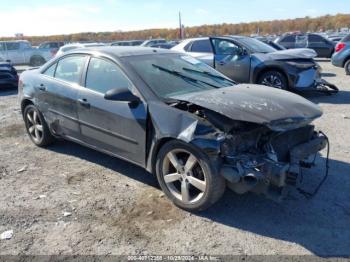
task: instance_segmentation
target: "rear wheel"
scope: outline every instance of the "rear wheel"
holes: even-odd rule
[[[347,75],[350,75],[350,58],[345,64],[344,69],[345,67],[345,71]]]
[[[169,199],[177,206],[186,210],[193,211],[201,211],[208,208],[220,199],[224,192],[226,187],[225,181],[223,177],[217,174],[206,155],[192,145],[179,141],[174,140],[164,145],[157,156],[156,169],[157,178],[162,189]]]
[[[39,56],[35,56],[31,58],[30,61],[30,66],[31,66],[37,67],[43,65],[45,63],[45,59]]]
[[[41,147],[49,145],[54,142],[54,138],[51,133],[48,127],[44,118],[38,109],[33,105],[29,105],[25,108],[24,113],[24,119],[27,132],[29,136],[34,144]]]
[[[288,85],[286,77],[281,73],[277,71],[270,71],[263,73],[258,79],[257,85],[258,84],[268,86],[280,89],[286,90],[288,89]]]

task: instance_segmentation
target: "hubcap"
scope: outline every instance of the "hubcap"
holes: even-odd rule
[[[166,156],[164,160],[162,169],[165,183],[171,194],[184,203],[194,203],[199,201],[203,196],[206,189],[207,185],[203,169],[196,157],[188,151],[181,149],[176,149],[169,152]]]
[[[283,87],[283,86],[282,82],[280,78],[274,75],[271,75],[267,76],[263,79],[262,84],[268,86],[277,88],[282,89]]]
[[[38,143],[41,141],[43,134],[43,127],[37,112],[33,108],[31,111],[30,109],[27,113],[28,131],[33,140]]]

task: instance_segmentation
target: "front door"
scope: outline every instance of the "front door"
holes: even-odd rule
[[[88,66],[85,83],[85,88],[80,90],[78,96],[78,114],[82,138],[84,142],[99,149],[113,154],[119,157],[141,165],[145,165],[146,123],[147,114],[146,105],[141,102],[136,105],[132,105],[126,102],[112,101],[104,99],[104,94],[111,89],[127,87],[133,91],[133,85],[114,62],[106,59],[92,57]]]
[[[249,53],[245,51],[242,47],[229,40],[217,38],[211,38],[212,43],[214,50],[214,68],[233,80],[239,83],[249,83],[250,79],[250,75],[251,59]]]

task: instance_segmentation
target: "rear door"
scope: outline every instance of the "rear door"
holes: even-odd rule
[[[308,34],[308,45],[307,47],[312,49],[315,50],[319,58],[320,57],[331,57],[332,51],[333,51],[333,47],[331,43],[330,43],[322,37],[318,35],[314,34],[310,34],[309,36]]]
[[[235,81],[241,83],[248,83],[250,79],[250,73],[251,61],[250,54],[246,51],[239,45],[233,41],[221,38],[211,38],[212,45],[214,50],[214,68],[223,74]]]
[[[68,137],[68,138],[80,140],[80,130],[77,111],[77,102],[78,90],[83,87],[80,86],[82,77],[82,73],[87,61],[88,56],[84,55],[70,55],[64,57],[50,67],[42,73],[42,76],[35,87],[37,89],[38,101],[41,101],[40,107],[51,127],[57,134]]]
[[[144,165],[145,161],[146,129],[146,117],[147,119],[146,105],[141,102],[137,105],[133,106],[126,102],[112,101],[104,99],[104,94],[111,89],[126,87],[135,92],[134,86],[117,64],[110,60],[102,58],[92,57],[87,68],[85,83],[85,88],[80,90],[78,96],[78,114],[81,130],[82,140],[91,146],[110,153],[137,164]]]
[[[296,46],[296,35],[289,35],[282,37],[282,38],[278,43],[285,47],[287,49],[292,49],[296,47],[295,44]]]
[[[22,49],[21,50],[20,42],[6,42],[7,58],[6,60],[10,60],[12,64],[24,64],[24,53]]]

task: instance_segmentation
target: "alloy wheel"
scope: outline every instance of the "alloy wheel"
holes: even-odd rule
[[[280,89],[283,89],[283,84],[280,78],[274,75],[268,75],[262,80],[261,84],[268,86],[273,87]]]
[[[164,159],[162,169],[165,183],[167,187],[171,194],[179,200],[186,204],[192,204],[200,201],[203,196],[207,188],[207,182],[204,173],[203,168],[197,158],[191,153],[183,149],[174,149],[167,154]]]
[[[36,143],[40,143],[43,137],[43,126],[40,119],[37,111],[33,109],[32,109],[28,111],[26,116],[28,125],[28,132],[31,137]]]

